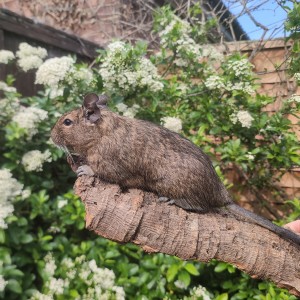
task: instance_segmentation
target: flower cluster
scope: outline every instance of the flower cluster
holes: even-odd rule
[[[0,90],[5,91],[3,92],[16,93],[16,88],[14,87],[9,86],[5,83],[6,82],[0,81]]]
[[[219,62],[224,60],[224,55],[220,52],[214,47],[210,45],[206,45],[202,47],[202,53],[203,57],[207,57],[212,60],[219,61]]]
[[[92,87],[94,78],[93,73],[90,69],[84,66],[76,66],[75,61],[72,57],[64,56],[59,58],[52,58],[45,61],[36,72],[36,78],[35,83],[44,85],[48,88],[47,93],[50,99],[53,99],[57,97],[62,96],[64,91],[64,87],[67,85],[72,87],[73,92],[77,93],[77,91],[90,89]]]
[[[227,62],[226,68],[229,72],[230,73],[239,78],[244,77],[252,76],[252,71],[253,65],[247,60],[249,59],[242,59],[240,60],[232,60]]]
[[[294,77],[296,81],[300,81],[300,73],[296,73],[295,72]]]
[[[65,56],[58,58],[57,57],[46,60],[38,69],[36,73],[36,78],[35,82],[36,84],[40,84],[51,87],[56,88],[58,87],[59,83],[63,81],[69,74],[74,72],[75,68],[74,69],[74,64],[75,62],[73,58]]]
[[[206,288],[200,285],[196,287],[194,287],[191,291],[191,296],[195,296],[197,300],[198,298],[199,300],[199,298],[203,300],[210,300],[212,299],[209,293]],[[194,299],[193,297],[192,299]]]
[[[14,53],[8,50],[0,50],[0,63],[7,64],[7,63],[15,58]]]
[[[4,291],[5,288],[8,282],[8,280],[7,282],[1,274],[0,276],[0,292]]]
[[[34,47],[26,43],[22,43],[19,45],[19,49],[16,53],[17,58],[18,56],[18,64],[21,68],[22,70],[26,72],[32,69],[36,69],[42,65],[43,61],[43,59],[47,56],[47,52],[46,49],[39,47]]]
[[[192,30],[190,24],[186,21],[181,19],[174,14],[173,15],[172,19],[165,19],[161,21],[161,25],[164,29],[159,32],[160,42],[163,49],[169,47],[175,51],[176,51],[176,58],[173,62],[179,67],[186,67],[190,64],[190,59],[197,61],[201,55],[201,48],[190,35]]]
[[[42,121],[46,119],[48,115],[48,112],[39,108],[35,107],[21,107],[19,111],[13,116],[12,121],[16,123],[21,128],[25,129],[29,140],[38,132],[37,127],[38,124]]]
[[[204,84],[209,90],[224,89],[225,87],[224,81],[220,76],[216,75],[211,75],[205,80]]]
[[[250,152],[248,152],[245,156],[247,159],[251,161],[255,159],[255,156]]]
[[[182,129],[182,122],[179,118],[173,117],[163,117],[162,119],[161,117],[161,122],[164,127],[172,131],[176,132],[180,132]]]
[[[0,169],[0,228],[7,228],[7,224],[5,222],[5,218],[10,215],[11,215],[14,210],[14,208],[11,202],[16,196],[18,196],[22,195],[23,184],[19,183],[14,177],[13,179],[11,172],[7,169]]]
[[[245,93],[250,95],[254,93],[255,91],[255,90],[252,85],[248,82],[241,82],[243,81],[232,84],[231,82],[228,82],[225,87],[227,91],[235,91],[233,90],[239,91],[243,91]]]
[[[23,155],[22,159],[22,163],[24,167],[25,171],[29,172],[32,171],[38,171],[36,172],[42,171],[43,163],[46,162],[51,162],[52,160],[50,151],[48,150],[42,153],[41,151],[37,150],[32,150]]]
[[[4,98],[0,100],[0,111],[4,113],[6,116],[11,118],[12,115],[15,114],[16,111],[20,109],[20,104],[18,98],[9,99],[5,98]],[[0,119],[1,121],[1,117],[0,115]]]
[[[156,67],[151,62],[151,61],[144,57],[133,57],[132,55],[133,47],[121,42],[114,42],[108,46],[107,53],[105,59],[101,65],[99,71],[100,74],[104,83],[104,87],[108,90],[118,89],[126,93],[127,92],[146,88],[153,92],[157,92],[163,89],[163,84],[160,82]]]
[[[238,112],[231,115],[231,119],[232,123],[236,124],[238,120],[240,122],[242,127],[250,128],[254,119],[248,111],[246,111],[240,110],[242,111],[238,111]]]
[[[293,102],[300,103],[300,95],[293,94],[288,100],[288,102]]]
[[[119,113],[120,113],[124,116],[131,118],[134,118],[140,108],[140,106],[136,104],[135,103],[132,107],[128,107],[126,104],[122,103],[120,103],[115,106]]]
[[[53,299],[54,296],[63,295],[67,295],[69,289],[73,288],[79,282],[81,282],[82,289],[79,291],[80,295],[80,299],[84,299],[88,300],[93,299],[108,299],[125,300],[125,293],[122,287],[115,286],[115,275],[112,271],[105,268],[99,268],[97,265],[95,260],[87,261],[84,255],[73,260],[67,257],[63,259],[58,269],[52,254],[49,254],[44,258],[45,262],[45,270],[47,278],[44,289],[46,293],[42,294],[39,290],[35,292],[31,300],[46,299]]]

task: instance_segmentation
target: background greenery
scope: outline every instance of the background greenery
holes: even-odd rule
[[[44,90],[34,97],[25,98],[13,89],[14,79],[11,75],[0,86],[4,96],[1,102],[1,151],[0,166],[12,173],[12,178],[0,178],[1,205],[13,205],[14,211],[5,218],[5,224],[0,229],[0,299],[124,299],[123,289],[128,299],[296,299],[285,291],[277,288],[270,283],[252,279],[229,264],[215,261],[209,263],[187,262],[162,254],[148,255],[132,244],[120,245],[97,236],[84,229],[84,208],[81,202],[72,192],[75,176],[66,162],[65,154],[49,141],[50,132],[59,115],[80,105],[84,94],[90,91],[110,94],[110,108],[123,115],[145,119],[177,129],[211,156],[217,171],[227,186],[231,186],[224,178],[223,173],[229,164],[234,166],[246,177],[250,189],[273,190],[275,184],[280,178],[279,170],[288,170],[300,164],[299,143],[286,116],[299,113],[299,98],[293,97],[285,102],[279,111],[270,115],[261,109],[274,100],[256,92],[257,84],[251,65],[246,58],[236,54],[224,56],[212,47],[203,46],[206,42],[206,31],[215,23],[204,24],[194,22],[193,26],[175,16],[169,8],[165,7],[157,13],[154,29],[159,35],[161,48],[156,54],[150,55],[144,42],[131,45],[114,41],[105,51],[101,51],[93,66],[76,63],[75,58],[63,58],[59,60],[46,60],[41,50],[24,45],[9,63],[17,63],[22,70],[28,70],[35,66],[24,66],[21,61],[26,55],[33,56],[33,61],[42,60],[36,74],[36,82],[44,85]],[[291,61],[291,73],[297,80],[299,64],[299,4],[295,4],[286,25],[295,40]],[[13,177],[22,185],[18,192],[5,193],[5,182],[15,183]],[[296,218],[300,212],[300,203],[298,199],[288,199],[294,213],[286,220]],[[42,153],[38,158],[31,153],[31,159],[41,163],[34,168],[32,160],[26,164],[24,158],[25,153],[38,150]],[[34,118],[28,109],[34,107],[47,112],[47,117]],[[28,120],[33,120],[31,125],[24,124],[16,117],[21,111]],[[111,282],[104,285],[104,279],[96,281],[102,276],[111,276]],[[190,13],[197,15],[200,8],[194,7]],[[277,188],[273,197],[283,197]],[[88,268],[91,274],[84,275]]]

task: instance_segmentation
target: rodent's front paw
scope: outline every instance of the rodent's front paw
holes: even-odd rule
[[[90,166],[86,165],[83,165],[79,167],[78,168],[76,171],[77,176],[79,177],[83,175],[92,176],[94,175],[94,173]]]

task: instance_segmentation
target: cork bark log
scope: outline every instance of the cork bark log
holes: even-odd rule
[[[266,229],[249,223],[239,221],[232,217],[219,215],[215,213],[199,214],[188,212],[178,207],[159,202],[156,195],[135,189],[134,188],[123,194],[117,185],[104,183],[93,177],[83,176],[77,179],[74,188],[77,195],[81,197],[86,209],[86,228],[105,238],[121,243],[134,243],[148,252],[159,252],[174,255],[185,260],[195,260],[206,262],[215,259],[233,264],[253,277],[273,281],[277,286],[288,289],[291,294],[300,296],[300,247],[283,239]]]

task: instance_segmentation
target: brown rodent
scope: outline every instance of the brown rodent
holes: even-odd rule
[[[232,213],[237,217],[259,225],[276,233],[287,240],[291,240],[300,245],[300,236],[286,229],[277,226],[265,219],[234,204],[228,192],[216,173],[208,156],[191,142],[178,134],[146,121],[123,117],[107,109],[105,96],[99,97],[95,94],[91,93],[85,96],[82,107],[65,114],[58,120],[51,133],[52,140],[70,155],[75,153],[85,164],[77,169],[79,175],[85,174],[94,175],[107,182],[117,184],[122,188],[136,188],[155,193],[159,196],[169,198],[170,202],[186,210],[202,213],[214,211],[220,213]]]

